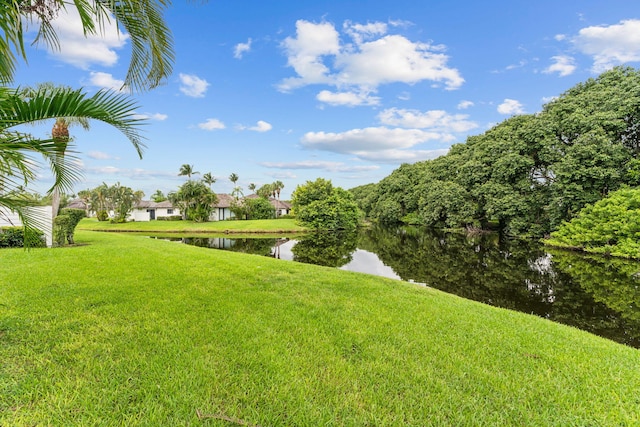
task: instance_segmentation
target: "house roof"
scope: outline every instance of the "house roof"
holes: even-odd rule
[[[66,208],[77,209],[86,209],[87,207],[86,203],[81,199],[74,199],[68,203],[66,207]]]
[[[228,194],[220,193],[222,194],[217,194],[218,201],[214,206],[214,207],[221,208],[228,208],[232,206],[232,202],[236,199],[234,197]]]

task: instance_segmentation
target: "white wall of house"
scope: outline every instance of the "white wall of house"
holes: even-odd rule
[[[127,219],[127,221],[132,221],[143,222],[150,221],[150,214],[151,213],[146,210],[140,209],[134,209],[129,215]]]
[[[35,221],[37,221],[36,228],[37,228],[44,233],[47,247],[51,247],[53,243],[52,230],[52,206],[38,206],[36,207],[25,208],[34,216]],[[9,226],[21,226],[23,225],[17,213],[9,210],[3,207],[0,207],[0,227]]]
[[[129,221],[141,221],[139,222],[150,221],[153,217],[153,219],[157,219],[161,217],[168,217],[177,215],[181,215],[180,210],[175,208],[134,208],[129,215],[127,219]]]
[[[234,218],[235,216],[231,210],[229,209],[231,208],[225,208],[215,207],[212,212],[210,216],[210,220],[213,221],[220,221],[228,219]]]

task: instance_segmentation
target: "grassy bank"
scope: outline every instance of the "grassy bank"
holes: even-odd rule
[[[435,425],[440,426],[611,426],[640,424],[640,351],[540,318],[491,307],[407,283],[321,267],[229,252],[210,250],[132,235],[79,231],[76,236],[80,246],[56,249],[0,249],[0,426],[62,425],[351,426]]]
[[[234,221],[217,221],[202,223],[198,223],[190,221],[160,221],[130,222],[119,224],[113,224],[107,221],[99,221],[95,218],[85,218],[78,225],[76,229],[81,230],[99,231],[159,233],[229,233],[294,233],[304,231],[304,227],[296,224],[294,219],[262,220]]]

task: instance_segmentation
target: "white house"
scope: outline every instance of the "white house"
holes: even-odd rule
[[[173,207],[170,201],[166,200],[161,202],[146,201],[142,200],[135,206],[127,219],[129,221],[146,221],[155,220],[163,217],[178,216],[182,214],[179,209]]]
[[[231,210],[232,202],[235,200],[234,197],[228,194],[217,194],[218,201],[214,208],[210,217],[210,221],[219,221],[234,218],[235,216]]]

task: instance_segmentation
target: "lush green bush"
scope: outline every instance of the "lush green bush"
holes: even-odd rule
[[[172,216],[168,216],[156,217],[156,220],[163,221],[179,221],[183,219],[182,216],[178,215],[170,215]]]
[[[246,199],[244,203],[247,209],[246,213],[247,215],[247,219],[255,220],[260,219],[271,219],[275,217],[275,213],[273,205],[266,198],[261,197],[253,199]]]
[[[98,221],[107,221],[109,218],[108,212],[105,210],[99,210],[96,214]]]
[[[304,185],[297,187],[292,196],[292,205],[297,219],[305,226],[318,230],[351,230],[357,227],[360,217],[359,209],[353,198],[352,194],[338,187],[333,187],[331,181],[320,178],[313,182],[309,181]]]
[[[590,252],[633,258],[640,258],[640,189],[621,189],[592,205],[587,206],[579,212],[577,216],[569,222],[564,222],[551,236],[545,243],[556,246],[576,248]]]
[[[25,237],[25,227],[10,226],[12,227],[0,227],[0,248],[5,247],[24,247]],[[39,231],[30,229],[26,229],[26,236],[30,247],[42,247],[46,246],[45,238],[43,233]]]
[[[63,246],[66,242],[69,244],[74,244],[74,232],[77,225],[81,219],[85,217],[85,211],[81,209],[74,209],[66,208],[61,210],[59,215],[54,218],[53,225],[53,237],[54,243],[58,246]]]

